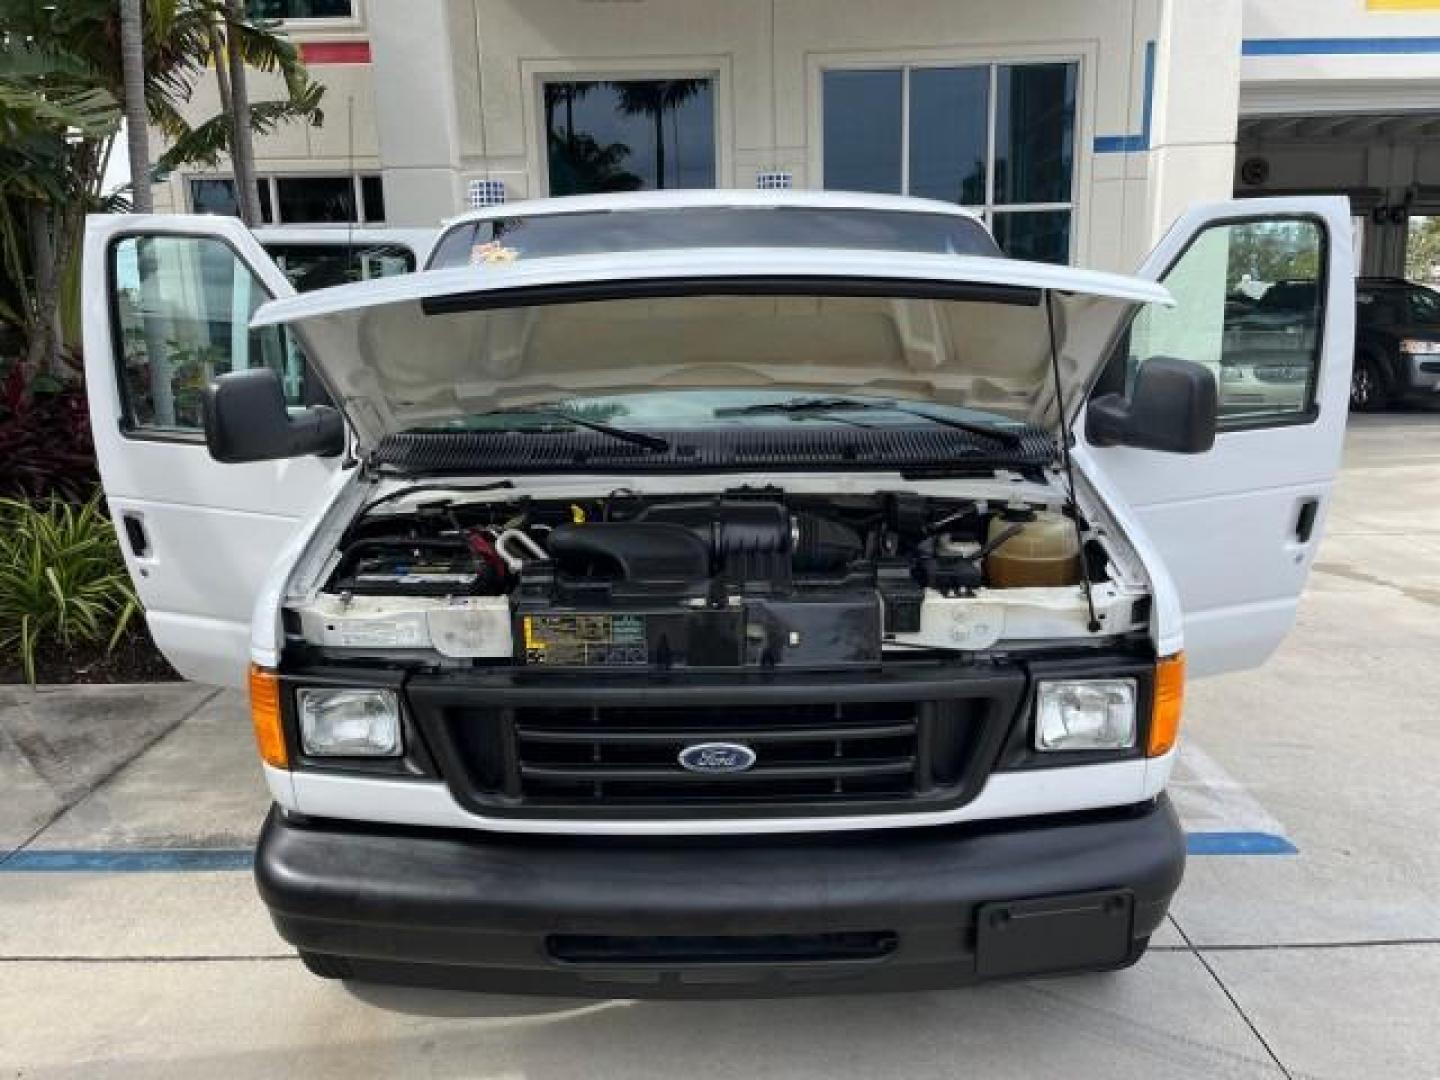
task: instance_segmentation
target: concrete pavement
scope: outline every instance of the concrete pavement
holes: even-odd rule
[[[0,692],[0,1054],[0,1077],[203,1076],[750,1077],[1440,1077],[1440,1029],[1432,1020],[1440,983],[1440,786],[1433,781],[1439,755],[1440,635],[1440,416],[1403,414],[1356,421],[1325,542],[1295,634],[1267,668],[1194,686],[1174,793],[1189,830],[1283,834],[1297,854],[1193,856],[1170,924],[1143,963],[1127,973],[1014,983],[939,994],[713,1003],[576,1002],[345,986],[308,977],[270,928],[244,871],[38,872],[37,865],[119,852],[236,851],[250,844],[266,803],[240,698],[189,686]]]

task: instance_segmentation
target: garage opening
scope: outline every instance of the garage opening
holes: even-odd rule
[[[1240,117],[1237,145],[1235,191],[1237,197],[1294,194],[1344,194],[1351,199],[1360,273],[1364,276],[1400,278],[1440,286],[1440,114],[1433,110],[1405,112],[1318,112],[1268,113]]]

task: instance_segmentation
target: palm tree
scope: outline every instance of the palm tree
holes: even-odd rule
[[[253,118],[250,107],[244,59],[239,48],[226,48],[232,127],[232,154],[237,200],[242,220],[251,227],[259,224],[261,219],[257,180],[255,171],[252,129]],[[245,0],[229,0],[226,40],[240,36],[236,28],[246,23]]]
[[[12,346],[30,372],[60,373],[60,305],[87,211],[98,208],[98,185],[108,150],[122,118],[119,103],[108,90],[93,85],[89,65],[23,38],[0,35],[0,325],[11,329]]]
[[[701,93],[708,85],[708,79],[690,79],[621,81],[613,84],[618,96],[618,108],[625,115],[651,117],[654,128],[655,150],[655,188],[665,189],[665,155],[663,122],[666,111],[673,111]]]
[[[135,209],[148,209],[150,192],[145,180],[189,163],[214,164],[237,143],[231,108],[197,125],[187,121],[182,110],[212,66],[222,66],[215,24],[225,22],[224,48],[250,68],[282,75],[286,95],[250,105],[249,131],[264,133],[293,118],[319,125],[322,88],[310,79],[296,47],[269,23],[234,22],[228,0],[69,0],[60,3],[4,3],[0,31],[0,265],[7,280],[0,282],[0,314],[22,326],[27,353],[37,368],[55,365],[59,352],[52,333],[63,292],[69,310],[79,282],[75,269],[85,213],[115,206],[101,197],[101,181],[122,112],[129,116]],[[147,170],[146,120],[162,134],[171,147]],[[140,64],[134,64],[136,38],[141,44]],[[142,73],[138,92],[131,76]],[[135,20],[143,3],[144,21]]]
[[[587,97],[598,84],[591,82],[558,82],[544,84],[544,101],[547,134],[553,134],[555,129],[555,114],[557,107],[563,104],[565,117],[566,146],[573,151],[576,137],[574,115],[574,103]]]
[[[549,186],[551,195],[562,195],[634,191],[641,187],[641,178],[621,167],[623,162],[630,154],[630,148],[624,143],[599,144],[589,132],[581,132],[564,145],[556,134],[551,134],[549,149]]]
[[[137,213],[153,212],[148,141],[148,119],[145,101],[144,31],[142,10],[143,0],[119,0],[122,78],[132,194],[132,206]]]

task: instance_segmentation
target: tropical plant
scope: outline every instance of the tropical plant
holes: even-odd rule
[[[1405,276],[1411,280],[1434,284],[1440,277],[1440,216],[1412,216],[1409,220],[1406,253]]]
[[[60,339],[60,306],[74,251],[78,248],[85,213],[97,205],[99,181],[120,114],[114,95],[95,84],[85,61],[7,32],[0,34],[0,271],[0,321],[20,330],[25,361],[32,370],[56,370]]]
[[[116,0],[0,0],[0,242],[5,280],[0,283],[0,318],[22,325],[28,345],[27,358],[31,368],[58,367],[57,315],[62,284],[73,288],[84,214],[114,207],[101,199],[101,180],[126,102],[120,11]],[[311,80],[295,45],[277,31],[276,24],[250,19],[225,0],[140,0],[143,4],[143,114],[169,145],[151,173],[156,177],[187,163],[215,164],[237,141],[227,110],[194,125],[185,116],[185,106],[200,81],[234,58],[241,67],[279,74],[286,90],[282,98],[251,104],[250,130],[263,134],[292,119],[320,124],[322,88]]]
[[[131,176],[132,202],[137,213],[153,212],[153,197],[149,182],[150,160],[148,141],[148,120],[144,95],[145,81],[143,0],[119,0],[122,78],[126,132]]]
[[[552,131],[549,137],[549,183],[551,193],[557,195],[633,191],[642,187],[641,178],[622,167],[622,163],[631,153],[630,146],[620,142],[602,145],[588,132],[573,134],[564,140]]]
[[[32,378],[17,364],[0,384],[0,496],[39,500],[55,497],[82,504],[99,490],[99,479],[91,436],[84,387],[76,380],[59,380],[43,375]]]
[[[104,643],[107,653],[115,649],[140,607],[125,567],[112,524],[102,510],[97,497],[80,506],[54,499],[40,504],[0,499],[0,654],[19,660],[28,681],[35,683],[37,657],[45,646],[67,648]]]

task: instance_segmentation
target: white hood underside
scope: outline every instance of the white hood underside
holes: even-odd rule
[[[1063,398],[1073,411],[1119,326],[1141,303],[1171,303],[1167,290],[1147,280],[998,258],[805,249],[710,249],[559,257],[430,271],[327,289],[267,303],[253,316],[252,327],[283,325],[294,331],[352,422],[364,450],[391,433],[497,409],[582,397],[658,390],[756,388],[871,395],[961,405],[1052,426],[1056,422],[1045,298],[1053,304]]]

